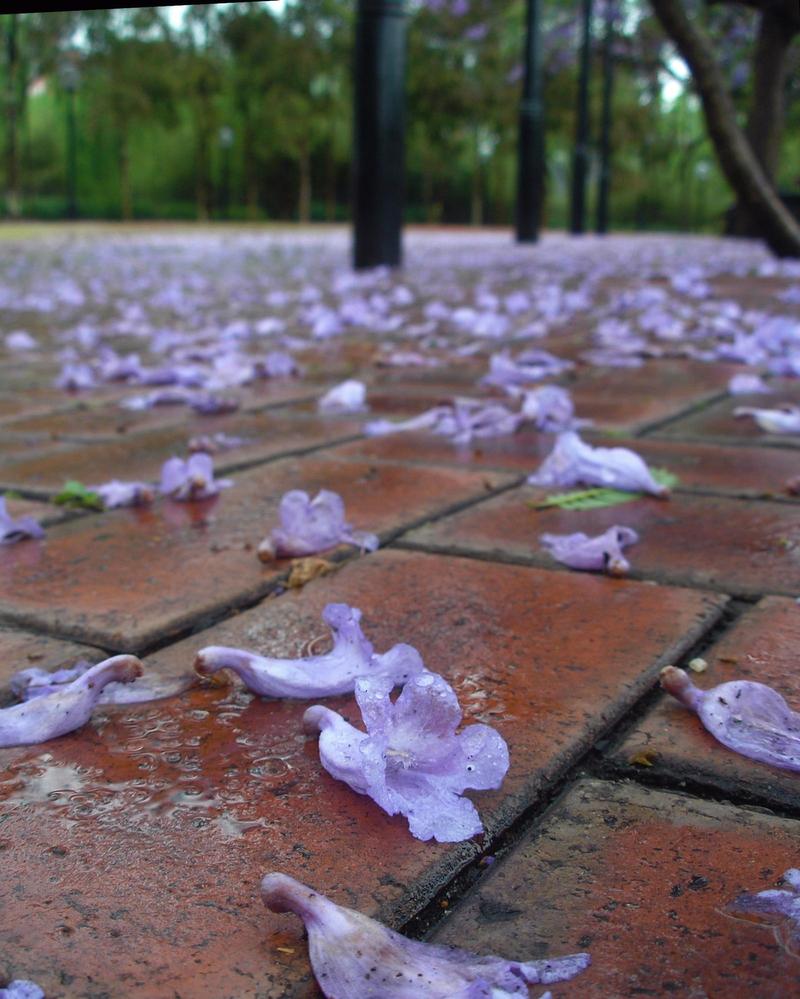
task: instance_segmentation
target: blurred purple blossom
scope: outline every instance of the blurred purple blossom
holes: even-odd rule
[[[791,868],[784,872],[781,879],[783,887],[763,890],[759,892],[748,892],[740,894],[722,910],[725,914],[750,922],[772,925],[776,941],[793,957],[800,957],[800,870]]]
[[[761,377],[755,374],[741,373],[731,377],[728,384],[728,392],[732,395],[769,394],[774,391]]]
[[[594,447],[586,443],[573,431],[565,431],[558,435],[554,447],[537,472],[528,477],[528,483],[536,486],[569,488],[580,484],[618,489],[624,491],[643,492],[662,497],[670,491],[654,479],[645,462],[634,452],[626,448]]]
[[[45,993],[40,987],[30,980],[17,979],[12,981],[5,987],[0,987],[0,999],[45,999]]]
[[[367,391],[364,383],[357,380],[350,379],[332,388],[318,400],[318,411],[324,414],[334,414],[341,413],[362,412],[367,409],[366,400]]]
[[[800,434],[800,407],[787,405],[777,409],[765,409],[749,407],[737,407],[734,411],[734,417],[752,417],[760,429],[768,433],[777,434]]]
[[[45,532],[38,522],[31,516],[22,516],[15,519],[8,514],[6,504],[6,496],[0,496],[0,544],[11,544],[28,538],[39,539],[44,538]]]
[[[259,546],[258,555],[263,560],[279,557],[309,556],[341,544],[350,544],[367,551],[375,550],[380,545],[377,535],[353,529],[345,520],[344,502],[338,494],[323,489],[311,500],[309,494],[302,490],[291,490],[282,497],[278,512],[280,524]]]
[[[482,957],[464,950],[411,940],[357,911],[337,905],[318,892],[284,874],[270,873],[261,880],[261,895],[266,906],[275,913],[291,912],[301,918],[308,934],[310,962],[320,988],[328,999],[360,999],[369,995],[370,999],[467,999],[528,997],[528,984],[548,984],[571,979],[589,966],[591,957],[584,953],[559,958],[520,962],[494,957]]]
[[[201,452],[192,455],[186,460],[176,457],[167,460],[162,467],[160,489],[162,494],[176,500],[187,501],[204,499],[215,496],[223,489],[230,487],[233,483],[229,480],[215,480],[212,459],[208,454]]]
[[[140,506],[148,505],[154,501],[155,495],[154,489],[150,484],[139,482],[124,482],[117,480],[110,481],[91,488],[91,490],[99,495],[103,501],[105,508],[109,509],[121,507]]]

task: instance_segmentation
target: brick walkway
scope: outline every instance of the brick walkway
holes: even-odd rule
[[[455,394],[490,395],[475,386],[497,341],[456,358],[441,348],[439,369],[387,368],[375,363],[382,343],[416,349],[399,335],[352,331],[298,348],[307,375],[241,388],[238,413],[204,418],[181,406],[131,413],[118,403],[141,389],[110,385],[78,396],[52,389],[65,329],[109,323],[128,263],[141,278],[147,253],[164,256],[164,285],[197,273],[214,293],[199,318],[210,324],[237,320],[239,278],[213,270],[226,254],[254,261],[284,240],[290,249],[276,266],[274,288],[328,287],[347,268],[344,234],[259,237],[234,232],[217,241],[182,234],[108,235],[0,244],[0,277],[22,273],[27,294],[51,294],[53,274],[69,277],[73,254],[87,299],[38,310],[30,300],[3,316],[1,334],[26,328],[44,348],[30,358],[6,356],[0,375],[0,489],[19,492],[9,509],[43,517],[47,539],[0,547],[0,704],[11,672],[32,664],[52,668],[118,651],[140,654],[151,672],[178,674],[206,645],[240,645],[275,657],[297,655],[322,631],[320,612],[332,600],[362,608],[364,632],[379,650],[407,641],[455,687],[467,720],[494,724],[510,744],[511,768],[501,790],[474,794],[486,836],[453,846],[425,843],[320,768],[316,740],[302,736],[303,703],[259,700],[236,686],[200,690],[151,704],[98,710],[85,729],[38,747],[0,750],[0,977],[32,978],[54,999],[316,996],[299,920],[267,913],[257,896],[260,876],[279,870],[413,935],[522,959],[589,950],[593,966],[575,981],[552,987],[554,997],[781,997],[800,994],[800,961],[779,946],[769,927],[729,919],[719,911],[740,892],[774,887],[800,850],[800,777],[738,757],[711,740],[693,716],[653,689],[661,666],[703,656],[702,687],[743,676],[771,684],[799,706],[800,501],[786,492],[785,481],[800,472],[796,438],[772,438],[732,415],[734,404],[762,405],[763,396],[732,401],[725,386],[742,366],[665,357],[630,371],[580,364],[558,380],[571,390],[579,416],[596,420],[587,440],[634,447],[648,462],[680,476],[672,497],[589,511],[537,510],[524,480],[551,448],[552,437],[530,431],[461,447],[423,433],[364,439],[362,414],[320,418],[315,399],[346,376],[367,380],[371,415],[407,417]],[[185,452],[189,437],[220,432],[242,436],[246,443],[216,456],[216,467],[235,483],[215,501],[92,514],[65,512],[49,502],[65,480],[156,479],[164,459]],[[254,554],[286,489],[340,492],[352,524],[380,535],[381,549],[368,557],[337,550],[335,573],[287,590],[288,561],[262,565]],[[424,305],[443,293],[447,254],[455,256],[449,282],[523,288],[537,261],[498,234],[412,236],[407,272],[381,286],[406,283],[416,298],[405,320],[424,323]],[[634,571],[624,580],[564,570],[538,548],[541,532],[601,531],[615,522],[635,527],[642,540],[628,552]],[[800,318],[800,307],[775,298],[792,280],[741,268],[767,260],[754,246],[687,240],[696,263],[729,251],[732,263],[709,277],[712,298]],[[610,264],[597,278],[595,303],[642,282],[628,256],[632,245],[658,260],[659,241],[582,241],[577,270]],[[142,277],[128,337],[137,350],[136,322],[195,329],[199,315],[169,311]],[[561,357],[577,359],[596,324],[589,308],[534,342]],[[92,286],[80,254],[95,253],[108,240],[108,286]],[[798,383],[785,381],[765,405],[799,399]],[[543,251],[545,267],[572,250],[565,240]],[[326,702],[357,724],[351,696]],[[245,299],[240,316],[247,321],[270,311]],[[647,285],[667,286],[656,271]]]

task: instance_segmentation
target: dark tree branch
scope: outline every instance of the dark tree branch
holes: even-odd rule
[[[672,40],[689,68],[702,103],[707,126],[721,168],[740,201],[752,214],[764,239],[775,253],[782,256],[800,256],[800,227],[776,193],[737,122],[735,109],[708,37],[687,15],[681,0],[651,0],[651,4],[666,33]]]

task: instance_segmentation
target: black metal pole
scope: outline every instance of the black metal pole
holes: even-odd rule
[[[615,0],[605,0],[605,25],[603,45],[603,82],[601,131],[596,230],[598,234],[607,234],[609,225],[610,176],[611,162],[611,136],[613,85],[614,68],[613,49],[614,24],[615,10],[614,6]]]
[[[75,90],[72,88],[67,91],[67,191],[68,195],[67,210],[67,218],[74,219],[78,217],[77,190],[77,141],[75,103]]]
[[[404,0],[358,0],[355,46],[354,89],[354,136],[355,140],[353,176],[354,264],[355,268],[367,268],[383,265],[396,266],[401,263],[404,171],[405,37]]]
[[[518,242],[536,242],[538,238],[544,194],[544,177],[545,169],[540,6],[539,0],[527,0],[526,19],[526,30],[523,55],[524,69],[523,93],[519,111],[518,162],[516,218],[516,237]]]
[[[576,135],[573,163],[570,231],[574,234],[582,234],[585,230],[586,198],[586,182],[588,169],[589,147],[589,112],[588,103],[590,64],[592,0],[582,0],[582,36],[578,88]]]

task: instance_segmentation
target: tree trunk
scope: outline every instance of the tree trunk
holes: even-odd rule
[[[754,56],[754,86],[746,133],[754,154],[771,183],[775,185],[784,120],[784,92],[788,70],[788,56],[794,35],[785,20],[770,8],[765,8],[761,14]],[[737,202],[734,230],[738,235],[757,235],[755,223],[745,205]]]
[[[327,172],[326,181],[326,203],[325,214],[327,222],[334,222],[336,218],[337,194],[337,165],[335,157],[332,150],[328,152],[326,167]]]
[[[309,150],[303,150],[300,156],[299,163],[299,184],[298,207],[298,215],[300,223],[306,223],[310,221],[311,217],[311,199],[312,195],[311,182],[311,164]]]
[[[6,208],[9,217],[18,218],[21,214],[20,179],[18,141],[19,97],[19,56],[17,36],[17,14],[10,14],[6,33],[7,59],[6,108]]]
[[[129,146],[127,132],[123,131],[119,137],[119,163],[121,216],[124,221],[131,221],[133,217],[133,204],[130,173],[130,163]]]
[[[244,173],[246,212],[247,218],[251,221],[257,220],[259,214],[258,193],[258,175],[255,155],[254,126],[248,114],[243,118],[243,141]]]
[[[739,200],[753,216],[758,228],[758,233],[778,256],[800,256],[800,226],[780,200],[736,120],[735,109],[708,38],[687,16],[681,0],[651,0],[651,4],[664,29],[691,70],[694,83],[702,102],[707,126],[721,168]]]
[[[480,227],[483,223],[483,187],[482,164],[480,155],[478,135],[476,130],[474,137],[474,157],[471,184],[470,225]]]

